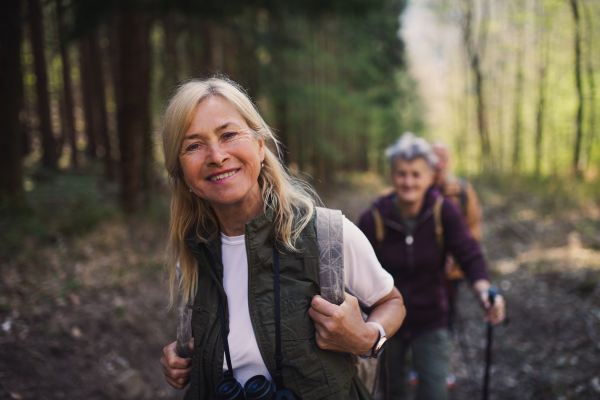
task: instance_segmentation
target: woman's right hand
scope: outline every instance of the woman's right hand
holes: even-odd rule
[[[191,358],[181,358],[177,355],[176,346],[177,342],[173,342],[163,349],[163,355],[161,359],[161,363],[163,366],[163,372],[165,376],[165,379],[169,385],[179,390],[184,388],[188,383],[190,379],[191,365]],[[189,344],[190,349],[193,350],[194,346],[192,338]]]

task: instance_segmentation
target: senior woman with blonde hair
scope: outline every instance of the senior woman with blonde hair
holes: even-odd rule
[[[168,258],[172,303],[178,295],[192,308],[190,357],[179,356],[175,342],[165,347],[161,361],[167,382],[179,390],[190,384],[186,399],[222,399],[245,398],[270,398],[274,386],[276,398],[329,399],[363,399],[371,396],[355,374],[351,355],[377,356],[386,335],[392,335],[400,326],[405,314],[402,299],[389,274],[382,269],[367,239],[357,227],[343,219],[345,288],[347,292],[341,306],[331,304],[320,297],[318,251],[315,230],[315,196],[307,185],[291,176],[272,149],[278,149],[278,144],[272,132],[248,97],[238,85],[226,79],[213,79],[189,81],[178,88],[166,109],[162,134],[166,168],[173,186]],[[369,311],[368,322],[362,320],[360,306]],[[176,279],[178,263],[182,279]]]
[[[504,299],[498,295],[492,307],[487,297],[490,286],[485,262],[480,246],[467,229],[461,214],[456,205],[442,196],[432,185],[437,157],[427,141],[410,133],[405,133],[399,140],[387,149],[386,154],[391,164],[391,180],[394,190],[389,194],[374,201],[370,209],[362,215],[359,225],[372,244],[383,267],[393,276],[406,304],[407,318],[397,334],[389,339],[381,376],[379,393],[392,400],[409,398],[407,387],[408,380],[405,356],[408,349],[412,350],[412,364],[418,375],[417,400],[442,400],[448,398],[446,382],[450,351],[450,343],[447,328],[448,309],[444,268],[447,252],[453,255],[463,268],[486,313],[486,320],[496,324],[504,319]]]

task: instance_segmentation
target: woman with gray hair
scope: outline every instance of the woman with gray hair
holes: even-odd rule
[[[456,205],[442,197],[436,190],[432,188],[437,157],[426,140],[408,132],[385,151],[391,163],[391,179],[394,189],[392,193],[376,200],[362,216],[359,225],[375,249],[378,258],[382,265],[392,276],[405,301],[407,316],[400,330],[388,341],[387,362],[381,363],[382,367],[379,394],[385,393],[389,399],[407,399],[408,376],[404,358],[408,349],[412,350],[412,364],[418,375],[417,400],[442,400],[448,398],[446,383],[450,351],[449,335],[447,329],[448,308],[446,290],[444,264],[447,252],[451,253],[464,269],[467,278],[476,292],[486,313],[485,320],[497,325],[504,317],[504,299],[498,295],[492,307],[488,298],[490,284],[484,259],[480,246],[470,234]]]

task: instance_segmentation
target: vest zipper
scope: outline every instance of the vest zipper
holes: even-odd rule
[[[411,273],[414,271],[414,235],[427,219],[432,216],[433,212],[433,208],[431,206],[427,211],[418,218],[413,229],[409,230],[402,225],[398,223],[387,218],[384,219],[385,224],[389,227],[396,230],[405,235],[405,239],[407,264],[408,268]]]

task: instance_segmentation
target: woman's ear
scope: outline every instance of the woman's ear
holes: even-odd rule
[[[265,155],[265,139],[260,139],[258,140],[259,148],[259,157],[262,163],[263,161],[264,163]]]

